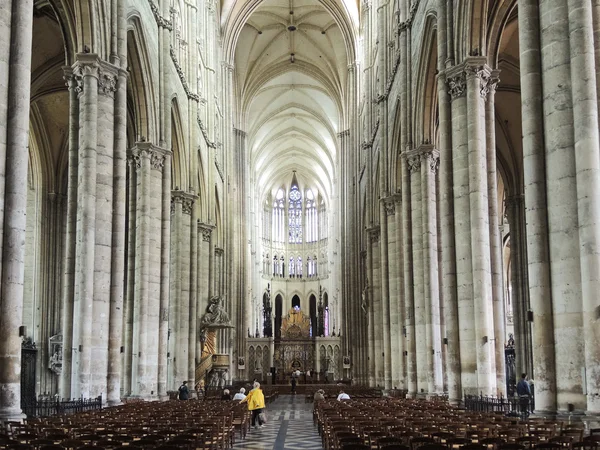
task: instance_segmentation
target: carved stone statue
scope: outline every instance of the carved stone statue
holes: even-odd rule
[[[201,323],[203,326],[226,325],[230,325],[230,319],[228,313],[224,309],[222,303],[222,296],[214,296],[210,299],[205,313],[201,319]]]
[[[365,316],[368,314],[368,295],[369,283],[368,279],[367,279],[361,295],[362,299],[361,303],[361,307]]]

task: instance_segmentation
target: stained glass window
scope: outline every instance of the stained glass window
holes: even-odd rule
[[[293,185],[290,191],[289,198],[288,216],[289,238],[289,243],[302,243],[302,195],[297,186]]]

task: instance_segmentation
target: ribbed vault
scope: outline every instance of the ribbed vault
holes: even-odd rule
[[[253,177],[257,184],[255,191],[260,198],[289,181],[292,170],[296,170],[299,178],[318,188],[328,201],[333,193],[337,156],[336,137],[341,128],[347,79],[348,46],[340,25],[320,1],[312,0],[266,0],[259,5],[247,19],[239,34],[235,50],[235,78],[240,121],[247,132],[247,144]]]

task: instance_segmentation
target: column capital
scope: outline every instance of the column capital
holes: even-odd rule
[[[439,165],[439,151],[432,145],[427,143],[423,143],[418,148],[406,151],[402,155],[407,161],[408,168],[410,174],[420,172],[422,164],[427,164],[433,173],[437,173]]]
[[[350,131],[349,128],[338,133],[338,138],[343,139],[341,138],[348,137],[350,135]]]
[[[220,247],[215,247],[214,251],[216,256],[223,256],[224,252],[224,249]]]
[[[233,130],[235,134],[241,136],[239,137],[245,138],[247,135],[248,134],[244,131],[240,129],[234,127]]]
[[[507,209],[510,208],[521,206],[524,202],[524,195],[522,194],[518,194],[516,195],[506,196],[504,201]]]
[[[199,232],[202,233],[202,238],[204,242],[210,242],[211,235],[216,226],[198,221],[197,225],[198,229]]]
[[[193,206],[198,197],[196,194],[179,190],[173,190],[171,193],[171,199],[172,211],[173,213],[173,208],[176,203],[182,204],[183,213],[190,215],[192,214]]]
[[[436,174],[439,167],[439,150],[435,149],[433,145],[429,144],[422,144],[417,150],[419,153],[422,165],[429,168],[430,171],[434,174]]]
[[[489,94],[495,94],[497,86],[500,81],[499,75],[501,70],[495,69],[490,71],[490,75],[484,87],[482,84],[481,93],[484,98],[489,99]]]
[[[395,215],[395,204],[396,202],[395,195],[390,195],[388,196],[380,199],[380,201],[383,205],[386,215],[387,216],[391,216]]]
[[[150,164],[152,169],[162,171],[165,160],[171,154],[170,150],[157,146],[151,143],[141,141],[143,142],[136,142],[134,146],[129,150],[127,155],[130,162],[135,163],[137,169],[141,169],[141,158],[150,158]]]
[[[478,78],[481,84],[481,90],[480,95],[485,99],[489,91],[486,88],[493,71],[487,64],[487,58],[480,56],[470,56],[464,59],[464,63],[445,69],[446,83],[448,87],[448,92],[452,99],[462,97],[466,95],[466,91],[467,80]]]
[[[366,228],[366,231],[369,237],[369,241],[372,243],[375,243],[379,241],[380,235],[380,227],[381,226],[377,225],[376,226],[372,226],[368,228]]]
[[[80,96],[83,92],[83,78],[88,77],[93,77],[97,79],[98,85],[98,93],[113,98],[117,88],[117,82],[119,74],[119,68],[111,63],[100,59],[97,54],[87,53],[78,53],[74,64],[71,71],[63,70],[65,73],[65,78],[69,77],[74,84],[69,87],[74,87]]]
[[[464,64],[464,68],[467,80],[478,79],[480,86],[480,94],[483,99],[487,98],[488,91],[487,86],[490,80],[492,69],[487,64],[487,57],[474,56],[472,57],[466,57]]]
[[[448,93],[452,100],[465,96],[466,96],[466,75],[464,71],[461,66],[454,66],[445,70],[445,80],[447,87]]]

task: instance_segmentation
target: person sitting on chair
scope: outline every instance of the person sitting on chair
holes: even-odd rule
[[[246,389],[243,387],[241,388],[240,388],[239,392],[235,394],[235,395],[233,398],[234,401],[241,401],[245,399],[246,398],[245,391],[246,393]]]
[[[350,398],[350,396],[342,390],[340,390],[340,392],[337,398],[338,401],[345,400],[349,400]]]

